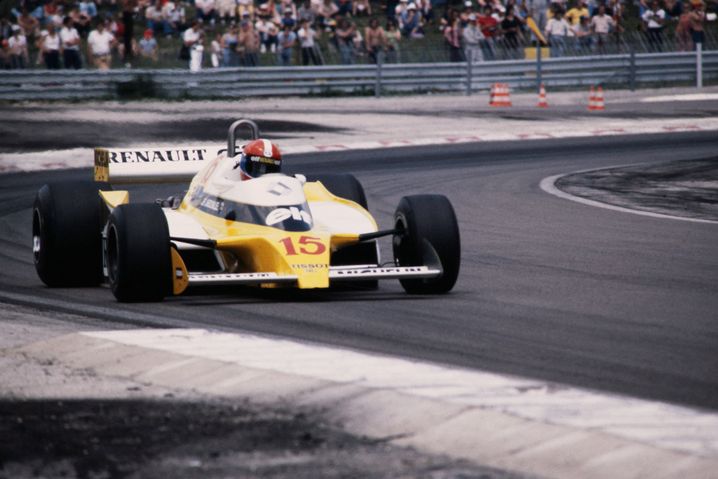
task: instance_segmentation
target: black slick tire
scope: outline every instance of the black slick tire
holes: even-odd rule
[[[44,185],[38,192],[34,201],[32,218],[33,256],[36,270],[42,282],[51,287],[65,287],[96,286],[102,282],[102,242],[101,235],[104,207],[99,193],[99,189],[110,189],[108,184],[89,181],[72,181]]]
[[[453,208],[447,197],[440,195],[416,195],[403,197],[400,201],[394,215],[395,227],[403,232],[393,236],[393,251],[396,264],[400,266],[440,266],[443,271],[442,275],[436,278],[424,279],[400,279],[401,284],[407,293],[416,294],[439,294],[448,292],[453,288],[457,280],[460,266],[460,238],[457,219]]]
[[[161,208],[154,204],[125,204],[115,208],[109,218],[107,230],[106,259],[110,287],[117,300],[121,302],[151,302],[160,301],[171,292],[172,280],[171,250],[167,220]]]

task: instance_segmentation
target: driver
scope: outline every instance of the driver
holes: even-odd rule
[[[246,180],[259,177],[265,174],[280,172],[282,160],[279,148],[274,144],[268,140],[262,139],[257,139],[250,142],[244,146],[239,158],[232,169],[239,169],[241,180]]]

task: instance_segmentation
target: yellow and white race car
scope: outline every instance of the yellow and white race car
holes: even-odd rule
[[[368,209],[362,185],[351,175],[319,175],[314,178],[271,173],[238,182],[236,171],[240,155],[235,139],[238,128],[248,127],[253,141],[260,136],[255,122],[240,119],[229,127],[227,150],[200,148],[176,149],[95,149],[95,181],[46,184],[38,191],[33,209],[33,253],[38,276],[50,287],[95,286],[106,280],[118,301],[158,301],[170,295],[180,295],[189,287],[205,285],[255,285],[266,287],[327,288],[342,281],[374,288],[380,279],[399,279],[406,292],[426,294],[450,292],[457,279],[460,263],[459,229],[453,207],[446,197],[438,195],[405,196],[399,202],[391,228],[380,230]],[[187,192],[181,200],[172,198],[154,203],[130,203],[130,192],[111,188],[110,183],[184,181],[192,179]],[[381,264],[377,237],[393,236],[394,262]],[[272,161],[260,155],[253,160]]]

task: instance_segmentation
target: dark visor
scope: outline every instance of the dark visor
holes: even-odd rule
[[[269,158],[253,156],[245,156],[244,167],[247,174],[254,178],[256,178],[269,173],[277,173],[281,171],[281,165],[280,161]]]

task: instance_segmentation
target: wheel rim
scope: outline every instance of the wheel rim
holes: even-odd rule
[[[33,223],[32,227],[33,241],[32,250],[33,248],[33,256],[35,264],[39,263],[42,249],[42,220],[38,210],[34,208],[33,213]]]

